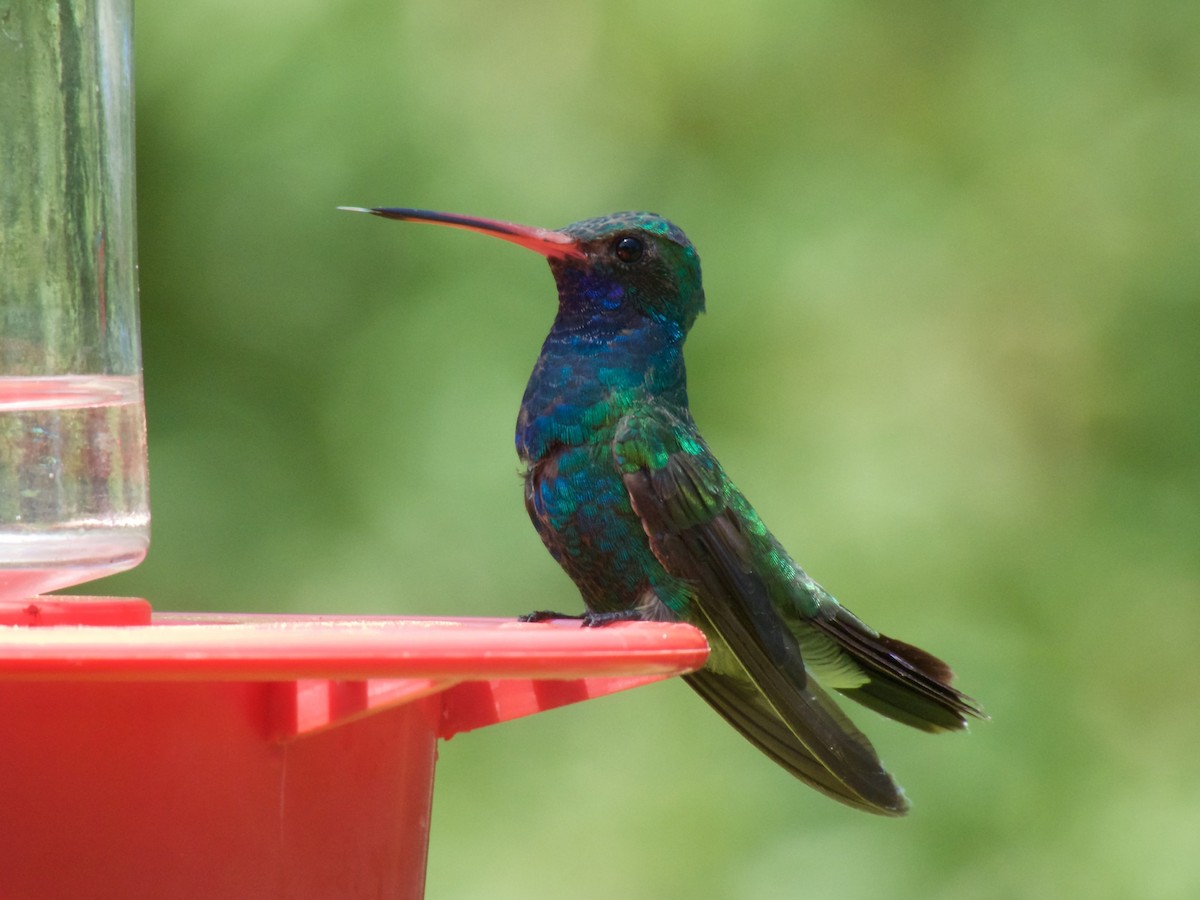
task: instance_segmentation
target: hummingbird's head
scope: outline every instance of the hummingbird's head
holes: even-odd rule
[[[576,222],[557,232],[571,238],[578,254],[550,256],[550,265],[559,288],[560,305],[580,304],[592,314],[610,313],[616,318],[632,315],[673,323],[685,334],[705,307],[699,256],[682,230],[661,216],[646,212],[625,212]]]
[[[603,328],[603,322],[624,326],[639,317],[670,324],[685,335],[705,305],[698,254],[681,229],[662,217],[648,212],[626,212],[580,221],[557,231],[447,213],[403,208],[346,208],[399,220],[430,222],[487,234],[518,244],[547,257],[559,289],[560,310]]]

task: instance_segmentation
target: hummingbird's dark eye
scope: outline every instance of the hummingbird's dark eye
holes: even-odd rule
[[[643,242],[638,238],[630,236],[626,236],[617,240],[615,247],[615,253],[618,259],[626,263],[634,263],[642,257],[644,250]]]

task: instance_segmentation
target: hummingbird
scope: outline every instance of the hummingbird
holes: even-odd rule
[[[558,309],[524,393],[514,432],[528,514],[546,548],[576,584],[587,611],[578,616],[539,610],[522,619],[578,618],[589,628],[627,619],[689,623],[703,630],[712,650],[704,668],[683,678],[715,711],[777,764],[815,789],[850,806],[881,815],[902,816],[910,808],[906,796],[881,763],[871,744],[826,692],[832,690],[898,722],[929,732],[963,730],[969,716],[985,718],[979,704],[954,688],[948,664],[924,650],[877,632],[839,603],[791,558],[727,475],[697,428],[689,409],[683,350],[687,334],[706,305],[698,253],[680,228],[656,213],[626,212],[579,221],[557,231],[416,208],[342,208],[396,220],[432,223],[482,233],[523,246],[547,258],[557,287]]]

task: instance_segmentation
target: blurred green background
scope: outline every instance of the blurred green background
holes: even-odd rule
[[[477,236],[335,212],[337,204],[422,206],[551,226],[628,207],[661,211],[685,228],[704,258],[709,309],[688,343],[693,409],[712,446],[777,534],[814,576],[873,625],[945,656],[994,718],[965,736],[930,738],[854,709],[915,804],[907,821],[879,820],[838,806],[787,778],[675,681],[463,736],[443,746],[434,808],[429,897],[1186,898],[1200,896],[1200,719],[1197,715],[1200,547],[1200,3],[846,3],[264,2],[140,3],[136,28],[141,286],[154,519],[153,549],[145,565],[98,588],[150,597],[159,609],[503,616],[579,602],[525,519],[511,434],[521,391],[555,309],[552,278],[538,257]]]

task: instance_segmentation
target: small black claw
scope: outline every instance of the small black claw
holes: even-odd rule
[[[569,614],[548,610],[539,610],[519,616],[517,621],[525,623],[534,623],[562,619],[584,619],[586,614]]]
[[[581,626],[586,628],[606,626],[613,623],[623,621],[637,621],[643,619],[640,611],[635,609],[604,612],[588,612],[579,617],[582,619]]]

